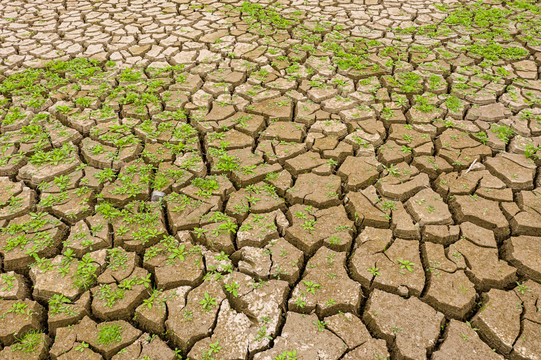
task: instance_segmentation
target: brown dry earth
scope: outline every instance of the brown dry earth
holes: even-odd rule
[[[211,360],[502,359],[541,360],[541,5],[530,0],[441,1],[419,0],[286,0],[258,2],[201,0],[58,0],[0,1],[0,358],[48,360]]]

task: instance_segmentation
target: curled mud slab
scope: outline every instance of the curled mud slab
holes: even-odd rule
[[[541,358],[541,35],[541,5],[533,0],[494,0],[478,2],[451,0],[317,0],[295,1],[81,0],[0,1],[0,358],[48,360],[237,360],[490,359],[533,360]]]

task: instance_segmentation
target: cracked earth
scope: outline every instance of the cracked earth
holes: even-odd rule
[[[532,0],[438,1],[373,0],[239,1],[137,0],[17,1],[0,0],[0,359],[191,360],[541,359],[541,5]]]

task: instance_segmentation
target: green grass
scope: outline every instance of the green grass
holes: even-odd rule
[[[98,344],[108,346],[114,343],[120,343],[122,340],[122,334],[124,330],[119,324],[105,324],[99,325],[98,336]]]
[[[12,351],[22,352],[25,354],[30,354],[34,353],[42,342],[42,336],[41,338],[42,333],[37,331],[32,330],[27,333],[21,338],[16,340],[18,341],[12,346]]]

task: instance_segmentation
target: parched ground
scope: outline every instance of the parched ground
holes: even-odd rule
[[[304,360],[425,359],[442,360],[541,359],[541,6],[534,0],[437,1],[375,0],[291,1],[85,0],[0,1],[0,358],[39,360]]]

